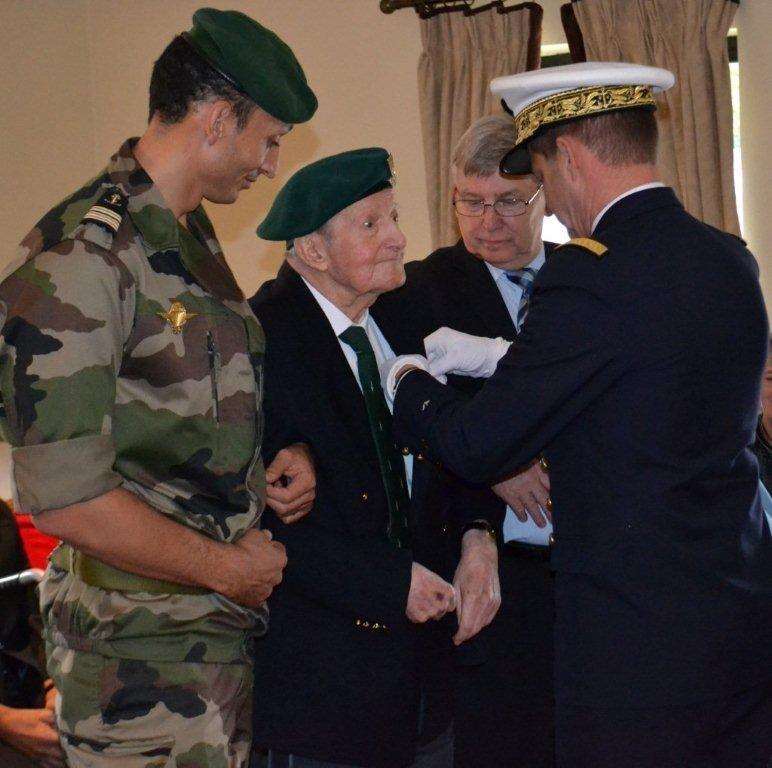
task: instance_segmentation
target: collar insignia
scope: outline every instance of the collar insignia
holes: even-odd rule
[[[387,157],[387,163],[389,168],[390,176],[389,182],[392,188],[396,187],[397,179],[397,175],[395,169],[395,165],[393,157],[390,152]]]

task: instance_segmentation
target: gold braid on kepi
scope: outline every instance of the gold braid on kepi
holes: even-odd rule
[[[649,107],[654,108],[656,104],[650,87],[641,85],[618,85],[582,88],[560,93],[541,99],[528,107],[515,117],[516,144],[520,144],[530,138],[542,127],[574,119],[632,107]]]
[[[639,108],[656,109],[655,95],[673,86],[675,78],[671,72],[660,68],[624,62],[586,62],[525,72],[515,75],[499,77],[492,81],[490,87],[492,93],[501,100],[504,109],[512,115],[515,128],[515,144],[501,161],[500,170],[504,175],[529,173],[531,168],[526,144],[543,129],[559,124],[625,109]]]

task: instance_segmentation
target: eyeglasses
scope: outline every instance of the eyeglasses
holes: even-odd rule
[[[453,205],[457,214],[472,217],[480,217],[484,216],[486,208],[491,207],[500,217],[516,217],[524,214],[542,189],[544,185],[540,184],[529,200],[514,199],[501,199],[489,204],[482,200],[461,198],[453,200]]]

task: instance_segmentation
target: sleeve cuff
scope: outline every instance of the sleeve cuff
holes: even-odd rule
[[[115,457],[115,449],[111,435],[97,435],[35,445],[12,448],[13,474],[20,511],[34,515],[52,509],[56,509],[95,498],[119,486],[123,479],[113,468]]]

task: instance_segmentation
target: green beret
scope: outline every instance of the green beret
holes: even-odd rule
[[[327,157],[305,166],[294,174],[279,192],[268,214],[258,228],[257,233],[260,238],[273,241],[289,241],[317,230],[339,212],[358,201],[394,185],[393,165],[391,156],[384,148],[366,148],[346,152]]]
[[[316,111],[318,103],[315,95],[308,85],[303,70],[289,47],[274,33],[244,14],[236,11],[222,11],[210,8],[201,8],[193,14],[193,27],[182,36],[202,58],[218,73],[270,115],[285,123],[301,123],[309,120]]]

